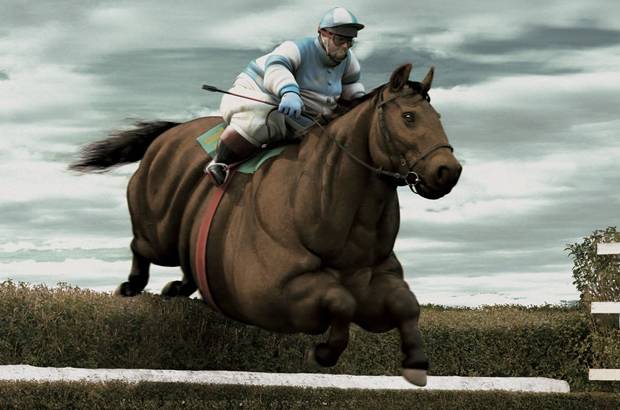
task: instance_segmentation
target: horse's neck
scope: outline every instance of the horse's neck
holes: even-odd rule
[[[363,184],[368,174],[367,170],[360,165],[353,162],[344,150],[338,147],[335,141],[344,146],[346,150],[365,162],[369,161],[368,139],[372,113],[362,107],[357,107],[363,109],[356,109],[338,118],[322,129],[317,129],[306,137],[300,153],[304,163],[305,172],[309,172],[317,177],[320,183],[316,186],[326,193],[336,188],[341,193],[354,185]]]
[[[370,165],[369,139],[376,130],[374,104],[369,101],[355,108],[350,112],[335,120],[322,130],[316,130],[308,135],[300,148],[300,158],[303,164],[303,174],[310,179],[312,183],[303,183],[304,189],[312,190],[303,195],[313,199],[320,208],[315,210],[323,217],[339,220],[350,218],[355,215],[354,208],[361,206],[364,201],[384,202],[383,197],[390,197],[390,188],[382,182],[369,170],[354,160],[332,140],[336,139],[349,152]]]

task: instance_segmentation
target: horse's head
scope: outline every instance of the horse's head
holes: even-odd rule
[[[377,111],[376,124],[370,132],[369,139],[370,153],[374,163],[386,170],[399,173],[401,181],[406,177],[407,182],[420,195],[429,199],[436,199],[448,194],[457,182],[463,168],[453,154],[440,120],[440,116],[431,105],[428,93],[431,87],[434,71],[432,67],[422,82],[409,82],[409,75],[412,67],[409,63],[396,69],[391,76],[389,83],[380,88],[376,97],[376,107]]]

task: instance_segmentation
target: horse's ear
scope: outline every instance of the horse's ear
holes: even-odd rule
[[[431,66],[430,70],[429,71],[422,82],[421,83],[424,93],[428,93],[431,87],[433,79],[434,73],[434,66]]]
[[[408,62],[407,64],[402,65],[395,70],[392,74],[390,80],[390,91],[397,92],[401,90],[407,84],[412,67]]]

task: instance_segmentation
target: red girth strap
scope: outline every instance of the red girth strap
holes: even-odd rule
[[[204,301],[215,310],[221,312],[214,300],[208,284],[206,268],[207,241],[211,225],[218,207],[229,183],[234,173],[234,169],[230,169],[227,181],[222,185],[218,187],[216,185],[214,195],[208,203],[203,215],[199,230],[196,248],[195,259],[195,266],[197,273],[198,286],[201,294]]]

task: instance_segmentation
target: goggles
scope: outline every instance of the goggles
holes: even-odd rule
[[[343,36],[332,32],[328,30],[326,30],[331,36],[333,39],[335,45],[339,47],[345,44],[347,44],[351,48],[354,44],[354,38],[352,37]]]

